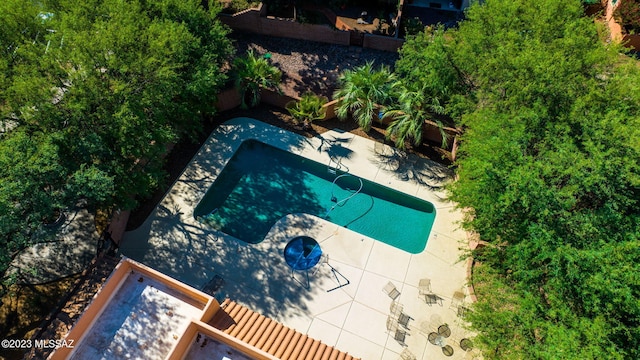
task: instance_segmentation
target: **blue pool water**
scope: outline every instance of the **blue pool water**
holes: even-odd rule
[[[369,181],[347,174],[329,172],[327,166],[254,140],[247,140],[242,143],[195,209],[194,216],[200,221],[216,229],[249,243],[260,243],[277,220],[288,214],[297,213],[311,214],[411,253],[418,253],[424,250],[435,218],[435,209],[430,203]]]

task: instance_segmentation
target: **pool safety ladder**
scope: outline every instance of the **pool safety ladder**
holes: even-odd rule
[[[331,196],[331,201],[335,203],[330,209],[329,208],[323,218],[326,218],[335,208],[339,206],[343,206],[348,200],[352,198],[356,195],[362,191],[363,185],[362,179],[350,174],[346,173],[336,177],[333,181],[332,185]],[[338,200],[334,193],[334,189],[336,185],[337,180],[341,178],[346,176],[350,176],[354,177],[359,180],[360,185],[357,191],[356,191],[347,197],[338,201]]]

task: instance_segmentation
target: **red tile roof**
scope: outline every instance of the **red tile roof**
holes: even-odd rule
[[[304,359],[311,360],[355,360],[356,358],[292,329],[259,314],[227,298],[221,305],[222,311],[218,311],[209,322],[211,326],[244,342],[283,360],[300,360]]]

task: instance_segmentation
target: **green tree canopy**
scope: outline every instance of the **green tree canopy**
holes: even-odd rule
[[[640,358],[640,243],[640,90],[640,72],[637,64],[629,64],[615,44],[604,45],[592,20],[583,16],[582,2],[489,0],[469,8],[459,28],[441,34],[418,36],[406,42],[397,68],[407,84],[421,81],[446,95],[443,105],[464,130],[457,163],[458,180],[450,186],[452,197],[468,213],[463,226],[477,233],[492,245],[473,253],[482,265],[473,277],[479,299],[468,319],[479,333],[476,343],[482,348],[486,358],[514,359],[531,358],[610,358],[615,359]],[[411,69],[426,69],[425,73]]]
[[[73,206],[79,199],[86,199],[90,205],[130,208],[135,204],[135,198],[149,194],[163,178],[162,157],[168,144],[182,137],[193,135],[199,130],[202,116],[213,112],[216,93],[227,78],[222,70],[232,54],[232,48],[226,36],[228,31],[216,18],[219,5],[195,0],[132,1],[104,0],[77,1],[73,0],[28,1],[8,0],[1,5],[2,47],[3,56],[0,97],[0,111],[4,124],[13,129],[2,138],[0,159],[9,159],[2,173],[0,201],[7,211],[0,214],[0,223],[7,224],[0,232],[1,250],[18,248],[36,239],[31,238],[18,242],[16,232],[39,226],[24,223],[39,216],[36,211]],[[0,272],[4,272],[7,264],[3,261]]]
[[[450,102],[451,97],[464,91],[465,87],[465,80],[457,66],[454,62],[452,45],[443,27],[439,26],[431,31],[424,31],[411,38],[399,51],[400,57],[395,65],[395,72],[405,86],[414,91],[420,90],[427,96],[440,99],[443,104]]]

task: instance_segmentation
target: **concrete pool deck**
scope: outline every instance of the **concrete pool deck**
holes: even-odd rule
[[[428,342],[422,325],[431,325],[431,320],[440,317],[439,323],[448,323],[453,334],[446,342],[454,348],[452,359],[465,359],[465,353],[456,343],[456,339],[468,336],[451,304],[453,294],[466,284],[466,264],[460,259],[467,246],[467,234],[456,225],[463,218],[439,187],[451,177],[449,170],[437,163],[405,154],[385,145],[347,133],[330,131],[311,139],[247,118],[238,118],[227,122],[216,129],[142,226],[125,234],[120,246],[121,253],[194,287],[214,291],[219,300],[228,297],[263,315],[362,359],[397,359],[405,347],[419,359],[446,358],[439,347]],[[431,202],[436,208],[436,218],[425,250],[417,254],[411,254],[310,215],[294,214],[285,217],[276,223],[262,243],[249,244],[208,228],[194,219],[192,212],[241,142],[248,139],[254,139],[353,174]],[[292,273],[281,254],[287,241],[297,235],[313,236],[329,256],[328,264],[323,262],[309,271],[309,288],[306,287],[306,273]],[[400,326],[407,333],[403,346],[386,327],[392,300],[382,289],[391,281],[401,293],[396,300],[403,305],[403,313],[411,317],[406,327]],[[430,278],[432,291],[439,297],[438,303],[429,305],[419,296],[418,285],[421,278]]]

